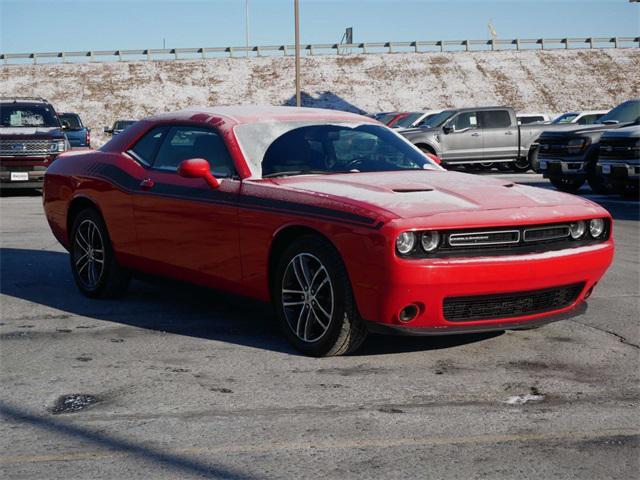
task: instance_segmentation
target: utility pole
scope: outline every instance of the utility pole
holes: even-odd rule
[[[247,50],[246,51],[246,55],[248,58],[249,54],[249,4],[249,0],[246,0],[245,5],[245,37]]]
[[[295,34],[295,75],[296,97],[296,106],[301,108],[300,74],[300,45],[299,18],[299,0],[294,0]]]

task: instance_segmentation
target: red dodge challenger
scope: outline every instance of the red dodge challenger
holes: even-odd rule
[[[357,349],[369,331],[425,335],[531,328],[584,313],[585,301],[613,259],[612,217],[598,205],[576,196],[511,183],[507,181],[445,171],[407,141],[375,120],[345,112],[285,107],[224,107],[195,109],[141,120],[96,151],[63,153],[46,171],[43,204],[53,233],[70,253],[71,272],[81,292],[91,297],[114,297],[124,292],[132,272],[161,275],[272,302],[285,335],[300,351],[317,356],[340,355]]]

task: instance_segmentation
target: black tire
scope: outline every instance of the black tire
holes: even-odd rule
[[[511,168],[514,172],[523,173],[527,172],[531,167],[531,163],[528,157],[521,157],[516,160],[517,161],[512,162],[509,164]]]
[[[498,170],[502,172],[506,172],[512,170],[507,162],[500,162],[496,164]]]
[[[549,179],[555,188],[561,191],[569,193],[574,193],[578,191],[583,184],[584,184],[585,180],[581,178],[563,177],[550,177]]]
[[[489,171],[490,170],[495,166],[495,163],[493,162],[483,162],[485,163],[480,163],[478,164],[481,169]]]
[[[612,190],[603,178],[599,176],[594,172],[590,172],[587,177],[587,181],[593,193],[600,194],[608,194],[612,193]]]
[[[359,315],[346,269],[339,254],[331,244],[320,236],[306,235],[295,240],[283,253],[278,261],[276,271],[271,283],[272,296],[279,324],[284,334],[293,346],[304,353],[312,356],[323,357],[342,355],[354,351],[362,344],[367,334],[366,326]],[[322,266],[326,270],[321,274],[330,280],[328,286],[317,288],[318,284],[312,281],[300,281],[300,276],[317,278]],[[315,301],[325,302],[325,313],[330,292],[331,306],[330,317],[323,316]],[[298,288],[313,295],[313,301],[304,293],[285,293],[296,291]],[[303,259],[306,263],[308,275],[301,271]],[[326,326],[319,323],[319,318],[328,319]],[[297,302],[305,305],[293,305]],[[306,319],[302,319],[306,310]],[[317,267],[313,274],[313,266]],[[292,305],[287,307],[284,302]]]
[[[69,247],[71,268],[74,279],[81,293],[90,298],[115,298],[125,294],[130,281],[130,273],[117,263],[112,247],[106,226],[100,214],[94,208],[87,208],[78,213],[72,224]],[[93,232],[92,238],[84,238],[92,236],[86,232]],[[93,259],[82,263],[87,258]],[[92,277],[88,272],[94,272]]]

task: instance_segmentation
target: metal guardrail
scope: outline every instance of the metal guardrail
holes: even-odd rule
[[[305,44],[300,47],[306,55],[320,55],[324,54],[345,55],[356,53],[398,53],[402,51],[412,51],[418,53],[432,51],[473,51],[474,46],[487,46],[492,50],[500,50],[502,46],[512,50],[520,50],[526,46],[540,46],[540,49],[559,48],[569,49],[580,45],[591,48],[619,48],[640,46],[640,37],[587,37],[585,38],[554,38],[475,40],[448,40],[397,42],[383,42],[340,44]],[[239,54],[261,56],[275,52],[285,56],[293,55],[295,45],[269,45],[265,46],[211,47],[129,50],[113,50],[22,53],[0,53],[0,58],[3,64],[9,64],[11,60],[31,59],[37,65],[39,59],[61,59],[62,63],[72,59],[87,59],[92,62],[98,57],[114,57],[118,61],[123,61],[135,56],[139,59],[151,61],[161,56],[173,56],[173,59],[180,59],[180,55],[192,55],[186,58],[210,58],[210,54],[227,54],[230,58]],[[381,52],[375,49],[384,49]],[[452,50],[451,46],[458,49]]]

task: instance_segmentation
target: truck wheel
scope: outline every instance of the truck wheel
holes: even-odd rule
[[[593,192],[597,194],[607,194],[612,193],[611,188],[607,185],[606,181],[594,173],[588,175],[587,181]]]
[[[127,288],[130,280],[129,272],[122,268],[116,261],[106,226],[99,213],[95,209],[89,208],[80,212],[73,221],[70,238],[70,261],[73,277],[80,291],[86,296],[93,298],[113,298],[123,295]]]
[[[519,173],[524,173],[528,171],[531,167],[531,164],[528,157],[520,157],[515,161],[511,163],[510,164],[512,170]]]
[[[495,164],[492,162],[486,162],[484,163],[477,164],[484,170],[490,170],[493,168]]]
[[[356,350],[363,342],[367,334],[366,326],[358,314],[346,269],[339,254],[329,242],[318,236],[306,235],[293,242],[280,258],[271,288],[278,320],[285,335],[293,346],[308,355],[323,357],[341,355]]]
[[[498,163],[497,164],[497,169],[502,172],[506,172],[511,170],[510,166],[508,163],[504,162],[500,162]]]
[[[564,192],[573,193],[577,192],[583,184],[584,184],[585,180],[580,178],[558,177],[552,177],[549,179],[553,186],[557,189]]]

